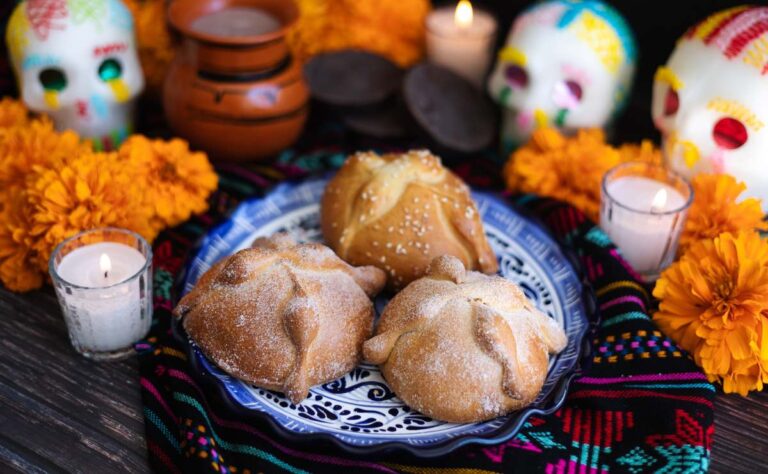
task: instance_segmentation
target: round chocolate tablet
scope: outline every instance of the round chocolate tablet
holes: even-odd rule
[[[418,124],[437,144],[449,150],[464,153],[472,153],[477,152],[491,145],[497,131],[497,116],[493,105],[483,93],[466,80],[447,69],[433,64],[423,63],[411,69],[406,75],[403,86],[403,95],[407,108]]]
[[[355,50],[345,50],[341,51],[319,54],[308,61],[304,68],[305,75],[313,98],[334,106],[357,107],[368,106],[382,102],[395,93],[399,88],[402,82],[403,71],[394,64],[385,58],[371,53]]]
[[[398,101],[388,102],[384,105],[374,108],[350,111],[342,115],[342,121],[348,128],[360,134],[376,138],[402,138],[411,135],[411,130],[416,126],[403,105]]]

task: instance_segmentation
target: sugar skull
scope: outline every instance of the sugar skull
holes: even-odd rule
[[[741,6],[716,13],[689,30],[678,43],[667,63],[656,71],[653,94],[652,117],[663,138],[665,155],[671,167],[689,177],[699,172],[728,173],[747,184],[747,194],[763,199],[763,210],[768,210],[768,72],[768,7]]]
[[[136,50],[132,15],[121,0],[25,0],[16,7],[8,24],[7,39],[11,60],[23,100],[31,110],[50,115],[58,129],[73,129],[83,137],[92,139],[95,147],[107,149],[115,147],[130,134],[134,98],[143,90],[144,81]]]
[[[566,132],[585,127],[601,127],[607,124],[627,98],[634,71],[635,45],[632,34],[623,18],[610,6],[596,0],[550,0],[535,5],[520,15],[514,22],[488,83],[489,94],[503,107],[502,144],[508,149],[525,142],[534,129],[545,126],[554,126]]]

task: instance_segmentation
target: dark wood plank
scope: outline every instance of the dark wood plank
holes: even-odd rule
[[[79,356],[71,349],[55,297],[50,289],[23,295],[16,295],[0,289],[0,471],[43,472],[148,472],[144,439],[136,359],[113,363],[96,363]],[[716,408],[716,431],[711,466],[712,472],[733,473],[768,472],[768,431],[768,392],[745,397],[718,394]]]
[[[25,472],[148,472],[143,435],[143,424],[138,383],[138,367],[135,359],[109,363],[97,363],[77,355],[71,347],[53,292],[48,290],[18,296],[0,289],[0,407],[0,471],[3,467]]]
[[[738,395],[727,395],[720,393],[717,398],[715,407],[715,438],[712,453],[712,472],[731,473],[745,473],[768,472],[768,459],[765,455],[768,451],[768,391],[752,394],[748,397],[742,397]]]

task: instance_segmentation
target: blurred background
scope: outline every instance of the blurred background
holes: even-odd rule
[[[616,122],[614,139],[620,141],[637,141],[643,138],[658,140],[658,132],[654,129],[650,116],[650,108],[653,76],[657,67],[665,62],[672,50],[676,41],[690,26],[716,11],[743,3],[738,1],[720,0],[669,0],[665,2],[642,0],[605,0],[621,12],[628,21],[636,37],[639,51],[639,63],[631,99],[626,110]],[[499,45],[503,42],[513,19],[525,8],[535,2],[514,0],[473,0],[474,6],[492,11],[499,20],[500,29],[498,39]],[[4,44],[5,24],[17,0],[0,0],[0,23],[3,33],[2,38],[3,46],[0,50],[0,95],[15,94],[15,87],[7,62],[7,51]],[[457,3],[454,1],[433,1],[434,6]]]
[[[605,0],[625,16],[636,37],[639,55],[639,62],[631,99],[626,109],[615,124],[615,139],[621,141],[638,141],[643,138],[651,138],[658,142],[659,136],[651,121],[650,111],[653,77],[657,67],[665,62],[671,53],[676,41],[688,28],[709,15],[720,10],[745,3],[731,0],[670,0],[666,1],[630,0]],[[500,27],[499,43],[504,41],[509,26],[519,12],[534,2],[525,2],[510,0],[472,0],[475,6],[493,11],[498,18]],[[451,4],[456,2],[434,2],[435,5]]]

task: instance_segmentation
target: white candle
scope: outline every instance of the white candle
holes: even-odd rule
[[[141,270],[147,259],[137,250],[124,244],[112,242],[100,242],[75,249],[64,257],[59,264],[57,271],[60,277],[70,283],[78,286],[90,288],[100,288],[113,285],[129,278]]]
[[[122,355],[129,352],[133,343],[146,335],[151,324],[151,268],[148,264],[148,256],[131,246],[117,242],[105,241],[77,246],[67,253],[57,258],[58,263],[52,263],[52,274],[72,343],[79,352],[98,358],[108,358],[118,353]]]
[[[495,19],[485,11],[474,10],[468,0],[460,0],[455,8],[449,7],[436,9],[429,14],[426,21],[427,39],[427,54],[429,61],[447,68],[466,78],[476,86],[480,88],[491,61],[492,47],[495,40],[497,25]]]
[[[601,214],[601,227],[619,248],[623,256],[641,275],[654,275],[667,264],[666,260],[674,256],[680,228],[684,219],[688,198],[669,184],[642,176],[625,176],[616,178],[605,184],[604,191],[609,196],[603,196],[603,208]],[[612,204],[604,201],[611,200]]]

